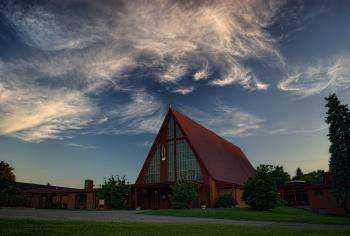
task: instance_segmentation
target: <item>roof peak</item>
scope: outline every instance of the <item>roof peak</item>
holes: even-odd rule
[[[226,182],[229,182],[241,185],[256,172],[253,167],[241,149],[235,145],[204,126],[170,107],[169,111],[174,117],[177,123],[185,135],[186,135],[191,147],[198,157],[204,164],[213,179]]]

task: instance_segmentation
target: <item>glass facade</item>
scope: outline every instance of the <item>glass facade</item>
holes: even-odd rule
[[[156,151],[151,159],[150,163],[148,167],[147,172],[145,176],[145,183],[159,183],[160,181],[160,166],[161,152],[162,150],[161,145],[158,145]]]
[[[169,140],[174,138],[174,120],[172,116],[170,116],[168,123],[168,127],[167,131],[168,129],[167,135],[167,139],[169,139]]]
[[[174,143],[172,139],[170,142],[169,140],[167,144],[168,148],[168,159],[167,157],[168,163],[168,181],[172,182],[175,181],[175,177],[174,154]]]
[[[198,161],[177,124],[175,126],[176,131],[174,133],[174,120],[171,116],[168,121],[167,134],[166,146],[158,145],[157,149],[151,160],[146,173],[145,178],[145,183],[160,183],[160,166],[161,160],[166,161],[167,165],[167,181],[172,182],[176,180],[174,179],[181,180],[185,179],[190,180],[198,180],[202,179],[201,170]],[[168,150],[164,150],[165,147]],[[174,167],[176,162],[176,168]],[[166,159],[164,155],[165,155],[166,153]]]
[[[185,139],[179,139],[181,140],[176,140],[176,160],[177,170],[176,175],[178,180],[184,180],[182,179],[193,180],[199,180],[202,178],[201,171],[199,164],[195,156],[190,147]]]
[[[180,138],[184,136],[180,129],[178,125],[176,125],[176,138]]]

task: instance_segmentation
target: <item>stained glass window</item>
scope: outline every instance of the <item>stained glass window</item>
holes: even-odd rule
[[[180,180],[184,179],[191,180],[200,180],[202,177],[201,170],[198,161],[184,136],[179,127],[177,123],[175,126],[176,132],[176,140],[174,136],[175,135],[174,124],[174,118],[170,116],[168,121],[167,130],[167,141],[165,145],[166,146],[158,145],[154,154],[149,164],[145,177],[145,183],[160,183],[160,166],[161,160],[167,163],[167,181],[173,182],[175,179]],[[175,144],[176,146],[176,157],[175,155]],[[176,165],[176,171],[175,168],[175,163]]]
[[[168,147],[168,159],[167,157],[168,165],[168,181],[175,181],[174,164],[174,142],[172,141],[168,141],[167,145]]]
[[[176,125],[176,137],[179,138],[183,137],[184,136],[180,129],[178,125]]]
[[[174,137],[174,120],[172,116],[170,116],[168,123],[168,131],[167,138],[169,139],[173,139]]]
[[[201,170],[198,161],[195,156],[190,147],[185,139],[179,139],[181,140],[176,140],[176,157],[177,171],[176,175],[178,180],[186,179],[189,180],[200,180],[202,177]]]
[[[145,182],[148,183],[159,183],[160,181],[160,168],[161,150],[161,145],[159,145],[156,150],[156,151],[153,156],[148,167],[145,177]]]

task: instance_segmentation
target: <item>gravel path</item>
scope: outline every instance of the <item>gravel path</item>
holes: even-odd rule
[[[54,220],[69,220],[92,221],[122,221],[145,222],[155,222],[178,223],[194,223],[205,224],[209,223],[216,224],[244,225],[253,226],[269,226],[284,227],[306,229],[317,229],[338,228],[350,229],[350,225],[339,225],[317,224],[282,222],[260,221],[248,221],[217,219],[186,217],[158,216],[138,214],[138,211],[97,211],[65,210],[43,209],[13,208],[4,208],[0,210],[0,219],[31,219]]]

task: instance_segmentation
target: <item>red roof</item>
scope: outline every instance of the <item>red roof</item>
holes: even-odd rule
[[[247,179],[255,174],[255,170],[241,149],[193,120],[170,107],[169,111],[175,118],[175,119],[187,137],[194,151],[205,166],[212,178],[218,181],[222,181],[242,185]]]

